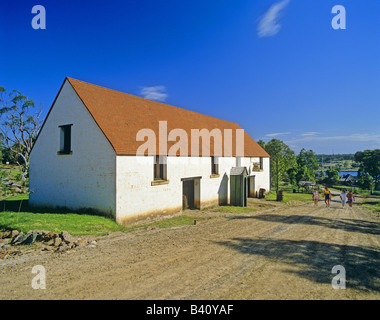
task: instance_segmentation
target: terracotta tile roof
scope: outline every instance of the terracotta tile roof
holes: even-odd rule
[[[136,155],[137,150],[144,142],[135,140],[138,131],[145,128],[153,130],[156,134],[157,147],[156,149],[158,154],[159,121],[167,121],[167,132],[169,133],[172,129],[179,128],[185,130],[189,138],[188,150],[190,155],[191,147],[191,129],[206,129],[211,130],[217,128],[223,133],[225,129],[232,129],[232,153],[235,157],[235,131],[242,128],[235,123],[219,119],[188,110],[155,101],[109,89],[70,78],[66,78],[72,86],[104,134],[111,144],[118,155]],[[248,157],[269,157],[269,155],[244,131],[244,154]],[[210,155],[214,155],[213,152],[213,139],[211,139],[210,146]],[[176,142],[168,142],[167,147],[168,151]]]

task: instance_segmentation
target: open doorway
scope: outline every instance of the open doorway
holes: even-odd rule
[[[182,194],[183,204],[182,206],[183,210],[190,209],[200,209],[200,177],[194,177],[192,178],[185,178],[181,179],[182,181]]]
[[[249,176],[248,179],[248,197],[252,198],[256,196],[257,196],[255,192],[255,176]]]

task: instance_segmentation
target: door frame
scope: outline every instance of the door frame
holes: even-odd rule
[[[200,176],[196,176],[198,177],[193,177],[181,178],[182,186],[182,198],[184,195],[184,182],[187,181],[193,180],[193,184],[194,204],[194,208],[192,209],[201,209],[201,185],[200,181],[202,177]]]

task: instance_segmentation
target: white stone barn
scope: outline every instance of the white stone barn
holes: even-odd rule
[[[237,124],[204,115],[184,109],[116,91],[70,78],[66,78],[47,116],[33,147],[30,157],[30,195],[29,202],[31,206],[65,207],[75,210],[87,208],[111,215],[120,223],[129,223],[134,220],[157,214],[167,214],[181,211],[184,208],[200,208],[216,204],[230,204],[230,172],[233,167],[245,167],[248,177],[244,190],[248,196],[256,197],[261,188],[268,191],[270,187],[269,155],[244,131],[243,136],[244,155],[237,152],[237,132],[243,131]],[[171,135],[173,129],[190,137],[193,129],[207,129],[209,133],[218,128],[223,134],[223,153],[215,152],[216,138],[210,134],[209,146],[203,144],[207,139],[202,136],[198,143],[202,146],[198,156],[194,156],[193,148],[195,143],[192,139],[185,145],[179,136]],[[145,136],[140,132],[147,132],[156,135],[155,150],[138,152],[150,139],[149,134]],[[179,145],[184,147],[171,154],[169,149]],[[160,137],[167,137],[167,143],[161,145]],[[225,134],[229,129],[233,136]],[[232,144],[229,149],[227,143],[231,140]]]

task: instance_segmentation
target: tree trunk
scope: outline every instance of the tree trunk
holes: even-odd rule
[[[279,190],[279,165],[277,160],[276,167],[276,192],[280,191]]]

